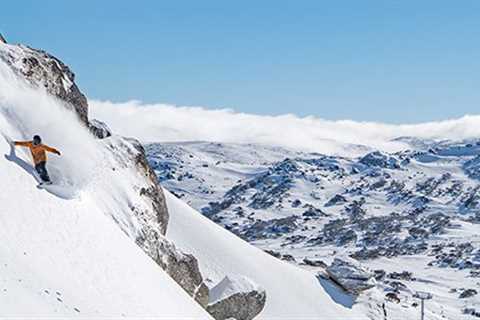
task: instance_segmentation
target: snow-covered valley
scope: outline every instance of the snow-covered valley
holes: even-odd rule
[[[479,144],[476,140],[455,142],[447,141],[436,142],[404,137],[401,141],[410,145],[408,150],[392,154],[371,150],[360,157],[329,156],[264,145],[198,142],[150,144],[146,146],[148,157],[164,187],[220,225],[274,256],[310,271],[325,275],[334,258],[352,257],[371,270],[375,287],[360,294],[358,302],[362,303],[362,297],[384,302],[388,319],[416,319],[419,315],[419,300],[413,297],[418,290],[433,293],[433,299],[427,302],[427,319],[473,319],[479,310],[480,300],[480,213],[478,187]]]

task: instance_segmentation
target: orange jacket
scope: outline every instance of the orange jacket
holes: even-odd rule
[[[33,161],[35,165],[41,162],[45,162],[47,160],[46,151],[51,152],[60,155],[60,152],[56,149],[43,144],[35,145],[34,145],[32,141],[16,141],[13,143],[17,146],[22,146],[27,147],[30,149],[33,159]]]

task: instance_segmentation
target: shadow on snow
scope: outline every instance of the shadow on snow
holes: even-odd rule
[[[5,158],[9,161],[17,165],[32,176],[35,179],[36,183],[40,183],[41,181],[36,172],[33,166],[29,163],[20,158],[16,155],[16,151],[11,139],[9,137],[2,133],[2,135],[10,147],[10,151],[9,154],[5,154]],[[59,198],[67,200],[75,198],[76,194],[75,190],[70,187],[63,186],[52,184],[54,185],[48,185],[41,187],[36,186],[40,189],[43,189],[55,196]]]

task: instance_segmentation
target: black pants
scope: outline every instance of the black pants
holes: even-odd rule
[[[43,182],[50,182],[50,180],[46,167],[46,163],[47,162],[43,161],[35,165],[35,168],[36,170]]]

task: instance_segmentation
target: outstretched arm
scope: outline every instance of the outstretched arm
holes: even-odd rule
[[[62,155],[61,154],[57,149],[50,147],[46,145],[44,145],[44,148],[46,151],[54,153],[58,155]]]
[[[14,145],[16,146],[20,146],[29,147],[31,142],[29,141],[14,141]]]

